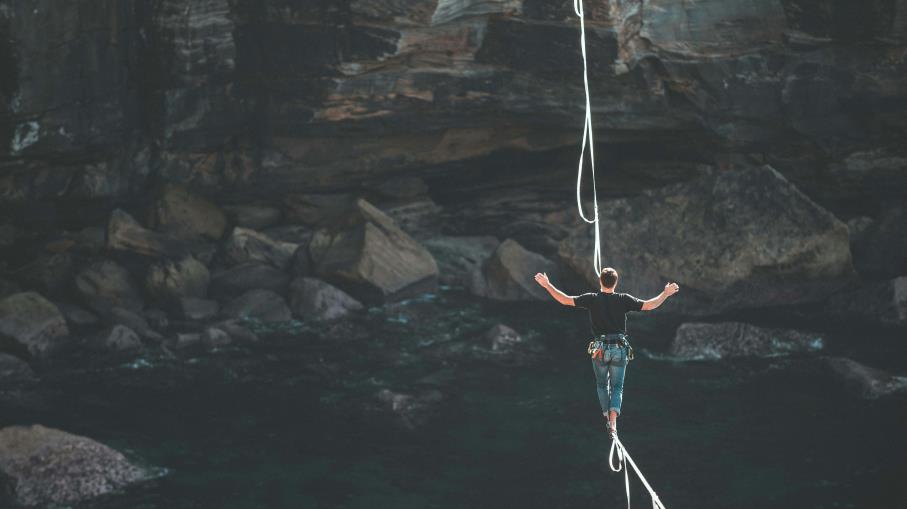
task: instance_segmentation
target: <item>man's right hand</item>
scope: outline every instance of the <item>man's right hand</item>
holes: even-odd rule
[[[537,273],[534,277],[535,281],[540,285],[545,288],[547,288],[550,284],[549,278],[548,277],[546,273]]]
[[[669,297],[679,291],[679,287],[676,283],[672,282],[671,282],[667,284],[666,285],[664,289],[664,293],[666,297]]]

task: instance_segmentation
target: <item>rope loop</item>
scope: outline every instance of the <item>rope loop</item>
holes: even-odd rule
[[[580,43],[583,62],[583,78],[585,97],[585,111],[581,151],[578,163],[576,197],[579,214],[583,221],[594,226],[594,239],[595,245],[593,255],[593,266],[597,278],[600,274],[602,266],[601,261],[601,244],[595,170],[594,143],[588,71],[586,42],[584,13],[582,0],[574,0],[574,10],[580,21],[581,34]],[[589,151],[590,169],[593,193],[593,218],[587,217],[583,209],[581,193],[585,155],[587,144]]]

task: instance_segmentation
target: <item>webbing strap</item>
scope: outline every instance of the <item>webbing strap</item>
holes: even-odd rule
[[[635,463],[626,451],[622,443],[615,434],[612,438],[612,442],[608,462],[612,471],[617,472],[624,471],[625,475],[625,485],[628,504],[628,509],[630,509],[630,491],[629,482],[628,465],[633,468],[635,472],[649,493],[652,499],[653,509],[665,509],[658,496],[643,475]],[[614,462],[615,454],[617,458],[617,463]]]
[[[578,166],[577,177],[576,197],[579,214],[583,221],[594,225],[594,241],[593,266],[597,278],[601,271],[601,245],[595,171],[594,145],[589,85],[583,4],[582,0],[574,0],[574,10],[580,20],[581,34],[580,42],[583,64],[583,76],[585,96],[585,112],[581,150]],[[588,143],[589,150],[590,168],[593,192],[593,215],[591,219],[585,216],[581,198],[581,190],[585,151]]]

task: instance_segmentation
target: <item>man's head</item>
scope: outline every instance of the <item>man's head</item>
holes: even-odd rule
[[[616,287],[619,277],[617,271],[612,268],[608,267],[601,270],[600,277],[601,290],[612,290]]]

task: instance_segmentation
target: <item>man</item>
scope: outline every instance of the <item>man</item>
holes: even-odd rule
[[[626,313],[633,311],[649,311],[657,308],[669,297],[679,291],[677,283],[669,282],[658,296],[648,300],[641,300],[628,294],[615,292],[619,276],[614,268],[603,268],[600,274],[600,292],[584,294],[576,297],[567,295],[552,285],[545,273],[535,274],[535,280],[558,302],[563,305],[583,308],[588,311],[592,330],[595,339],[589,345],[596,382],[598,396],[609,433],[613,437],[616,433],[616,421],[621,409],[624,377],[628,359],[629,344],[626,335]]]

